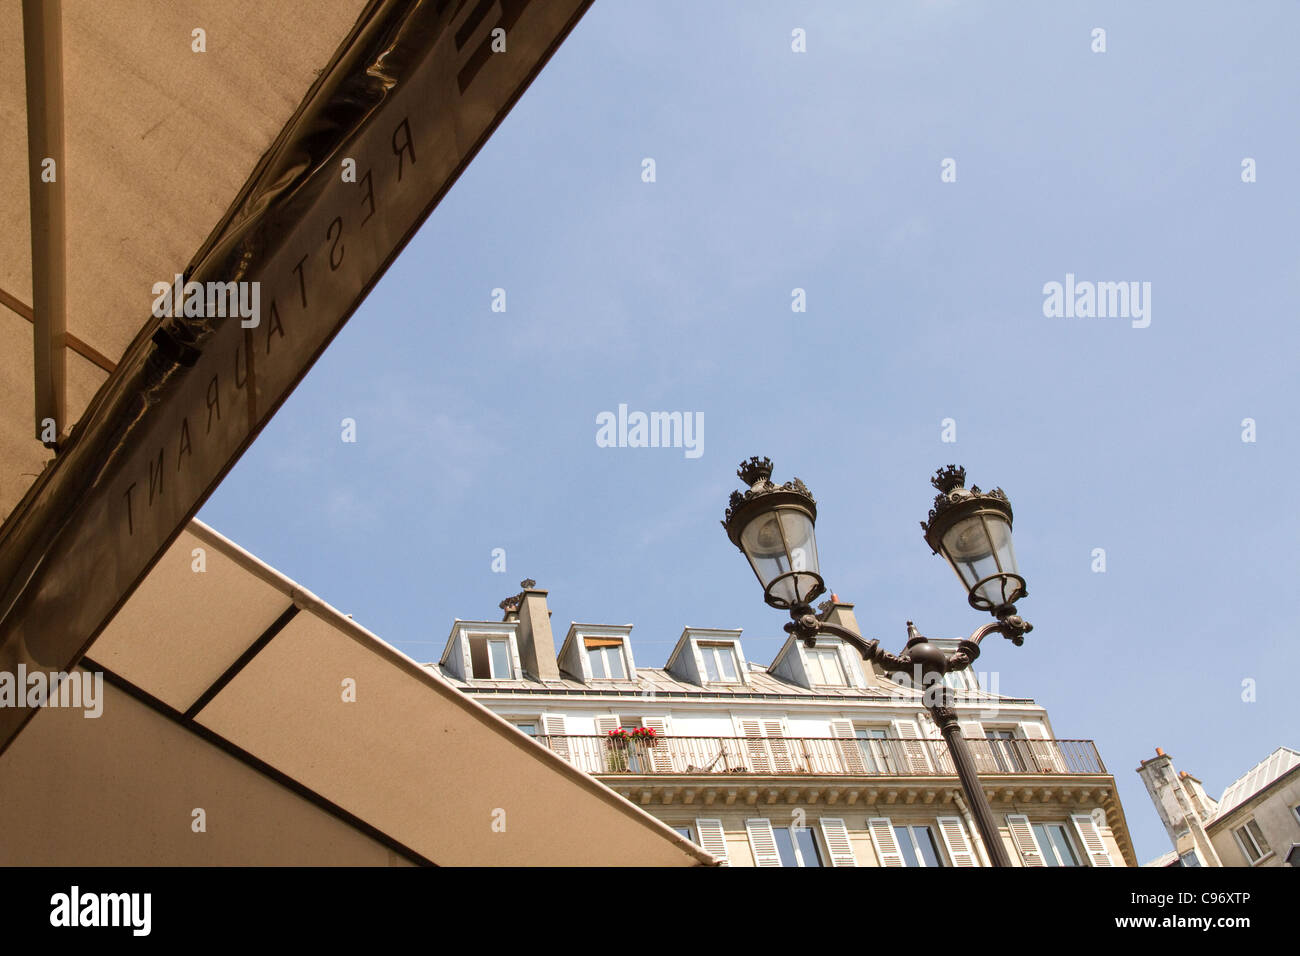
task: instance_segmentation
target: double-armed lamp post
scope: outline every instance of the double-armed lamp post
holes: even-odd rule
[[[971,811],[993,866],[1011,866],[977,773],[970,750],[959,729],[952,691],[943,684],[943,674],[967,668],[979,656],[982,639],[998,632],[1019,646],[1032,626],[1016,613],[1015,601],[1028,595],[1025,582],[1018,572],[1012,542],[1012,509],[1001,488],[984,493],[976,486],[965,488],[965,469],[951,465],[938,471],[931,481],[938,492],[926,521],[921,522],[927,544],[946,559],[966,589],[971,606],[996,618],[978,629],[949,655],[923,638],[909,620],[907,645],[901,655],[892,654],[848,628],[819,619],[810,603],[827,590],[820,574],[815,535],[816,503],[805,484],[797,478],[780,485],[773,484],[771,459],[754,457],[743,463],[736,474],[750,487],[746,492],[733,491],[723,524],[730,539],[745,555],[764,590],[764,602],[791,615],[785,629],[812,647],[820,635],[837,637],[855,647],[864,659],[890,672],[917,672],[927,707],[947,743]]]

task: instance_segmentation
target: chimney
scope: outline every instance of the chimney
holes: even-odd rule
[[[818,605],[818,618],[826,623],[836,624],[849,629],[856,633],[861,634],[854,611],[854,604],[841,599],[833,592],[829,598]],[[876,665],[862,661],[860,666],[867,686],[880,685],[888,686],[891,682]],[[857,654],[856,650],[852,653]]]
[[[1156,756],[1143,761],[1137,770],[1162,821],[1175,851],[1180,857],[1192,850],[1196,851],[1202,866],[1222,866],[1221,862],[1203,826],[1203,822],[1212,812],[1203,791],[1194,777],[1176,770],[1170,757],[1160,748],[1156,748]]]
[[[521,582],[522,591],[514,600],[514,608],[506,607],[511,598],[502,604],[506,614],[505,620],[518,620],[520,625],[517,633],[520,658],[523,669],[540,680],[561,680],[550,622],[550,611],[547,604],[548,591],[536,588],[536,582],[530,578]]]
[[[818,605],[819,618],[826,622],[847,627],[857,633],[861,633],[854,613],[854,604],[841,599],[833,592],[827,600]]]

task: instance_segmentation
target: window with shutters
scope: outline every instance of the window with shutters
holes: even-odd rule
[[[932,828],[926,825],[894,826],[895,839],[903,860],[903,865],[910,867],[941,867],[946,865]]]
[[[1015,727],[999,728],[992,728],[985,726],[984,731],[986,739],[990,741],[989,748],[998,773],[1024,773],[1026,769],[1024,744],[1019,743],[1019,738]]]
[[[733,644],[726,642],[699,642],[698,647],[704,668],[706,681],[713,683],[736,683],[740,682],[738,661]]]
[[[1031,828],[1039,851],[1047,867],[1077,867],[1082,865],[1080,856],[1076,853],[1066,825],[1062,823],[1034,823]]]
[[[627,679],[627,670],[625,666],[622,640],[614,638],[588,637],[583,639],[588,665],[593,679]]]
[[[750,770],[756,773],[772,773],[777,774],[790,773],[803,767],[797,765],[781,718],[744,718],[735,718],[735,723]]]
[[[694,828],[688,825],[676,825],[671,828],[687,840],[698,843],[695,836]]]
[[[832,772],[840,772],[854,774],[869,774],[868,753],[858,739],[853,721],[849,719],[840,718],[830,720],[832,738],[836,738],[835,751],[838,758],[833,767],[829,768]],[[819,770],[826,769],[818,766]]]
[[[1016,745],[1027,749],[1028,753],[1025,757],[1029,772],[1046,773],[1062,773],[1067,769],[1056,741],[1049,740],[1045,725],[1039,722],[1027,721],[1022,724],[1020,729],[1027,743]]]
[[[1013,843],[1018,851],[1023,867],[1042,867],[1047,865],[1035,839],[1032,827],[1027,816],[1020,814],[1008,814],[1006,818]]]
[[[782,867],[823,867],[822,859],[813,829],[806,827],[774,827],[772,831]]]
[[[867,772],[877,774],[898,774],[898,761],[891,752],[891,745],[889,740],[891,729],[888,725],[881,725],[856,723],[853,727]]]
[[[893,722],[894,735],[898,740],[890,742],[899,752],[900,773],[928,774],[932,772],[926,744],[922,739],[917,721],[910,719],[898,719]]]
[[[1270,847],[1256,821],[1253,819],[1233,831],[1241,850],[1249,862],[1254,865],[1271,853]]]

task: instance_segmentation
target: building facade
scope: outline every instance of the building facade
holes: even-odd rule
[[[662,668],[638,665],[630,625],[572,623],[556,648],[545,591],[526,580],[520,593],[502,602],[503,621],[455,621],[439,663],[426,666],[491,710],[732,866],[986,866],[989,858],[965,800],[948,750],[916,691],[869,665],[839,639],[820,639],[810,648],[792,637],[766,667],[747,660],[738,630],[685,627]],[[963,727],[1010,856],[1024,866],[1126,866],[1137,864],[1116,788],[1092,741],[1055,739],[1047,712],[1031,700],[987,693],[969,672],[949,675]],[[857,629],[852,605],[834,599],[822,605],[823,618]]]
[[[1207,795],[1201,782],[1189,773],[1176,770],[1170,757],[1157,747],[1156,756],[1142,762],[1138,770],[1166,829],[1174,849],[1146,865],[1155,866],[1188,866],[1227,867],[1300,865],[1300,752],[1282,746],[1229,786],[1217,801]]]

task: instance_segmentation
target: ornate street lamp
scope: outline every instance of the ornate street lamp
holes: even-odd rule
[[[965,468],[951,465],[938,471],[930,481],[939,492],[927,520],[921,523],[925,538],[934,553],[941,553],[967,589],[969,603],[976,609],[1004,617],[1014,613],[1014,602],[1028,594],[1024,579],[1018,573],[1012,540],[1012,512],[1009,501],[1000,488],[984,493],[976,486],[965,488]]]
[[[826,590],[820,575],[815,536],[816,503],[804,483],[798,478],[779,486],[771,481],[772,461],[753,457],[740,465],[737,474],[750,488],[745,493],[733,492],[724,525],[731,540],[745,555],[764,590],[764,601],[778,610],[811,605],[811,601]]]
[[[818,619],[810,602],[825,591],[815,543],[816,503],[805,484],[797,478],[779,486],[771,482],[772,460],[752,457],[736,471],[750,490],[733,492],[722,524],[729,538],[745,555],[764,590],[765,603],[791,613],[785,629],[812,646],[820,634],[838,637],[857,649],[865,661],[880,665],[886,672],[916,671],[924,692],[924,702],[947,743],[969,805],[994,866],[1011,866],[965,739],[961,736],[952,691],[942,683],[943,674],[967,668],[980,654],[980,642],[991,633],[1001,633],[1018,646],[1033,627],[1016,613],[1015,601],[1028,595],[1026,584],[1017,567],[1011,538],[1012,510],[1001,488],[982,493],[978,487],[965,488],[965,469],[951,465],[938,471],[931,481],[939,493],[922,528],[932,551],[942,554],[965,587],[971,607],[992,613],[996,620],[977,629],[950,656],[931,643],[908,621],[908,640],[902,656],[883,651],[878,640],[869,641],[848,628]]]

